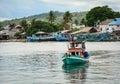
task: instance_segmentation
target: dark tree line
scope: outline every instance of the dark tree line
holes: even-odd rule
[[[69,27],[66,23],[70,22],[71,20],[72,22],[72,15],[69,11],[65,12],[65,14],[63,16],[63,23],[57,24],[53,24],[54,20],[55,22],[56,17],[53,11],[50,11],[48,15],[48,19],[47,17],[48,21],[48,22],[41,21],[39,20],[33,19],[29,25],[26,19],[25,21],[25,19],[20,22],[20,23],[23,28],[20,32],[23,33],[21,32],[26,32],[27,35],[30,36],[35,33],[39,31],[48,32],[48,33],[52,32],[56,32],[64,29],[69,29]]]
[[[101,6],[103,7],[98,6],[98,7],[93,8],[87,13],[86,18],[87,22],[86,22],[88,26],[93,26],[95,22],[99,21],[103,21],[107,19],[112,19],[118,17],[120,17],[120,13],[118,12],[113,11],[112,9],[107,6]]]

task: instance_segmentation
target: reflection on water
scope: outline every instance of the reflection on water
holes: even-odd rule
[[[70,83],[75,84],[79,83],[83,84],[84,83],[86,79],[86,74],[87,76],[86,72],[87,74],[87,68],[89,67],[89,63],[87,63],[83,64],[71,65],[63,65],[62,67],[64,71],[66,74],[67,78],[66,79],[70,80]]]
[[[63,53],[67,51],[67,42],[39,42],[31,43],[11,42],[7,42],[5,43],[0,43],[0,84],[118,84],[120,81],[120,46],[120,42],[87,42],[86,45],[87,50],[89,53],[91,57],[90,56],[90,61],[88,64],[80,65],[76,65],[72,66],[68,65],[68,66],[63,65],[62,60]]]

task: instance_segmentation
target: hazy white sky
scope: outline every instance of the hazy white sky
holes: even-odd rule
[[[65,11],[75,12],[84,11],[88,11],[92,8],[98,6],[102,6],[107,5],[115,11],[119,11],[120,13],[120,0],[0,0],[0,20],[11,19],[25,17],[36,14],[45,13],[49,12],[51,10],[64,12]]]

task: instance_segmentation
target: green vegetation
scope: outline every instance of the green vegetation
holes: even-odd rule
[[[80,23],[86,25],[86,22],[84,18],[83,18]]]
[[[77,25],[79,24],[77,18],[74,23]]]
[[[31,23],[31,26],[30,24],[26,32],[27,35],[30,36],[35,33],[39,31],[48,32],[48,33],[51,32],[56,32],[58,30],[56,25],[46,22],[45,22],[38,20],[33,19]]]
[[[32,15],[34,16],[24,17],[19,19],[15,18],[17,19],[8,20],[1,22],[0,23],[1,26],[4,26],[9,25],[14,23],[18,23],[22,21],[23,20],[31,21],[35,18],[37,19],[35,20],[40,20],[46,22],[48,22],[48,19],[49,13],[42,13],[44,14]],[[72,20],[73,23],[77,18],[78,22],[82,21],[81,20],[81,19],[86,17],[87,12],[73,12],[72,15],[73,15]],[[61,12],[55,11],[54,14],[56,17],[54,21],[55,24],[60,24],[64,21],[63,18],[64,12]]]
[[[72,32],[78,31],[80,29],[76,28],[74,28],[73,27]]]
[[[96,7],[92,9],[87,13],[86,17],[87,21],[87,25],[90,26],[94,26],[95,24],[95,22],[107,20],[105,19],[112,19],[116,17],[120,17],[120,13],[119,12],[115,12],[110,8],[107,6],[101,6],[103,7],[97,6],[99,7]]]
[[[22,20],[20,23],[20,25],[24,28],[20,31],[23,32],[27,32],[28,26],[28,24],[26,20]]]
[[[57,24],[58,31],[60,31],[66,29],[68,30],[69,29],[69,25],[68,24],[60,23],[62,24]]]
[[[67,10],[63,16],[63,19],[65,24],[71,21],[72,21],[72,19],[73,15],[68,11]]]
[[[56,17],[53,11],[50,11],[49,13],[48,20],[51,24],[55,21]]]

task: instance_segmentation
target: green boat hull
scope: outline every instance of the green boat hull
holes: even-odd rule
[[[62,61],[63,61],[64,64],[82,64],[88,62],[88,58],[81,57],[77,56],[72,56],[68,57],[63,57]]]

